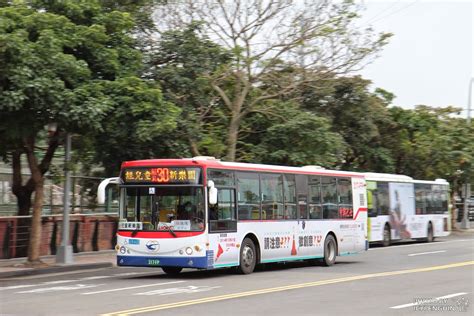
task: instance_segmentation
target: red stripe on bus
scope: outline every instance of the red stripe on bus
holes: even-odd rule
[[[366,208],[359,208],[358,211],[357,211],[355,216],[354,219],[358,219],[357,218],[359,214],[359,212],[367,212],[368,209]]]
[[[296,174],[315,175],[341,177],[364,178],[366,175],[353,173],[345,171],[342,173],[332,172],[337,170],[325,169],[319,169],[313,170],[309,169],[291,170],[279,169],[279,167],[287,167],[285,166],[276,166],[268,165],[274,168],[265,168],[265,165],[257,167],[253,166],[230,166],[221,164],[221,162],[212,160],[210,161],[200,160],[182,159],[184,160],[176,159],[163,160],[161,159],[151,159],[149,160],[144,160],[126,161],[122,163],[121,168],[136,167],[157,167],[164,166],[168,167],[172,166],[177,167],[199,167],[215,169],[222,169],[236,171],[236,172],[243,171],[267,172]]]
[[[176,231],[173,233],[177,236],[176,237],[172,235],[172,233],[168,231],[147,232],[139,231],[121,231],[117,232],[117,234],[122,237],[135,238],[154,238],[158,239],[171,238],[178,238],[191,237],[203,234],[204,232],[205,231],[193,232],[182,232]]]

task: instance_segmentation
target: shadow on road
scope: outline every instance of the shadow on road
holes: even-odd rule
[[[394,242],[387,248],[391,247],[395,247],[404,245],[417,244],[427,244],[427,241],[413,240],[411,241],[406,241]],[[381,244],[383,243],[371,243],[369,249],[376,248],[386,248]],[[444,240],[436,239],[431,243],[436,243],[442,241],[446,241]]]
[[[134,280],[147,279],[161,279],[165,280],[172,279],[186,279],[190,280],[207,279],[213,279],[223,277],[228,277],[232,275],[241,275],[234,266],[230,268],[224,268],[212,270],[185,270],[176,276],[164,274],[161,270],[157,271],[157,274],[151,274],[139,276],[128,276],[125,278]],[[312,267],[322,269],[321,272],[325,269],[331,269],[331,267],[324,266],[321,261],[317,260],[308,261],[299,261],[285,262],[261,264],[256,266],[254,273],[258,273],[274,271],[283,271],[291,269],[298,269]],[[336,261],[335,267],[361,263],[357,261],[349,261],[345,260],[343,261]]]

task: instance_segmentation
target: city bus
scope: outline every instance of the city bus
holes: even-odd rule
[[[106,179],[99,186],[98,198],[100,203],[104,203],[106,186],[111,183],[118,184],[120,193],[119,220],[116,249],[118,266],[161,267],[166,274],[177,274],[184,268],[211,269],[235,266],[243,274],[251,273],[257,264],[298,260],[319,261],[328,266],[333,265],[337,256],[353,254],[367,250],[367,201],[364,175],[357,173],[327,170],[316,166],[292,167],[230,162],[224,162],[211,157],[196,157],[183,159],[164,159],[129,161],[122,164],[120,177]]]
[[[408,176],[402,175],[371,173],[365,173],[367,186],[368,208],[368,238],[370,242],[378,242],[385,246],[389,246],[393,241],[422,240],[432,242],[435,237],[449,236],[450,226],[448,203],[449,199],[449,183],[443,179],[437,179],[433,181],[416,180]]]

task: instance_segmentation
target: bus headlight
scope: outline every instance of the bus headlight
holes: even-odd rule
[[[186,250],[185,250],[187,255],[192,255],[193,251],[192,248],[188,247],[187,246]]]
[[[194,249],[196,249],[194,250],[198,252],[201,251],[201,247],[199,245],[195,245]]]

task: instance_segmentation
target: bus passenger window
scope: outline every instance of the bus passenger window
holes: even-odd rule
[[[307,199],[307,195],[303,194],[298,194],[298,205],[299,215],[299,219],[306,219],[308,218]]]
[[[287,219],[296,219],[297,217],[296,206],[296,187],[295,176],[291,174],[285,174],[284,177],[284,193],[285,207],[285,211],[284,218]]]
[[[321,203],[321,181],[319,176],[310,176],[309,179],[309,219],[322,219],[323,215]]]
[[[378,215],[389,215],[390,204],[389,195],[388,183],[386,182],[378,182],[377,185],[377,205]]]
[[[338,178],[337,181],[338,205],[338,214],[339,218],[346,218],[353,219],[352,193],[352,187],[350,178],[344,179],[346,178]]]
[[[337,195],[336,178],[330,177],[322,177],[321,184],[321,191],[323,206],[323,219],[330,219],[339,218],[338,206]]]
[[[259,177],[258,173],[238,172],[236,173],[238,188],[238,192],[237,196],[238,202],[238,219],[243,220],[260,219],[260,198]]]
[[[262,204],[262,219],[283,219],[283,180],[281,174],[262,174],[261,177]]]

